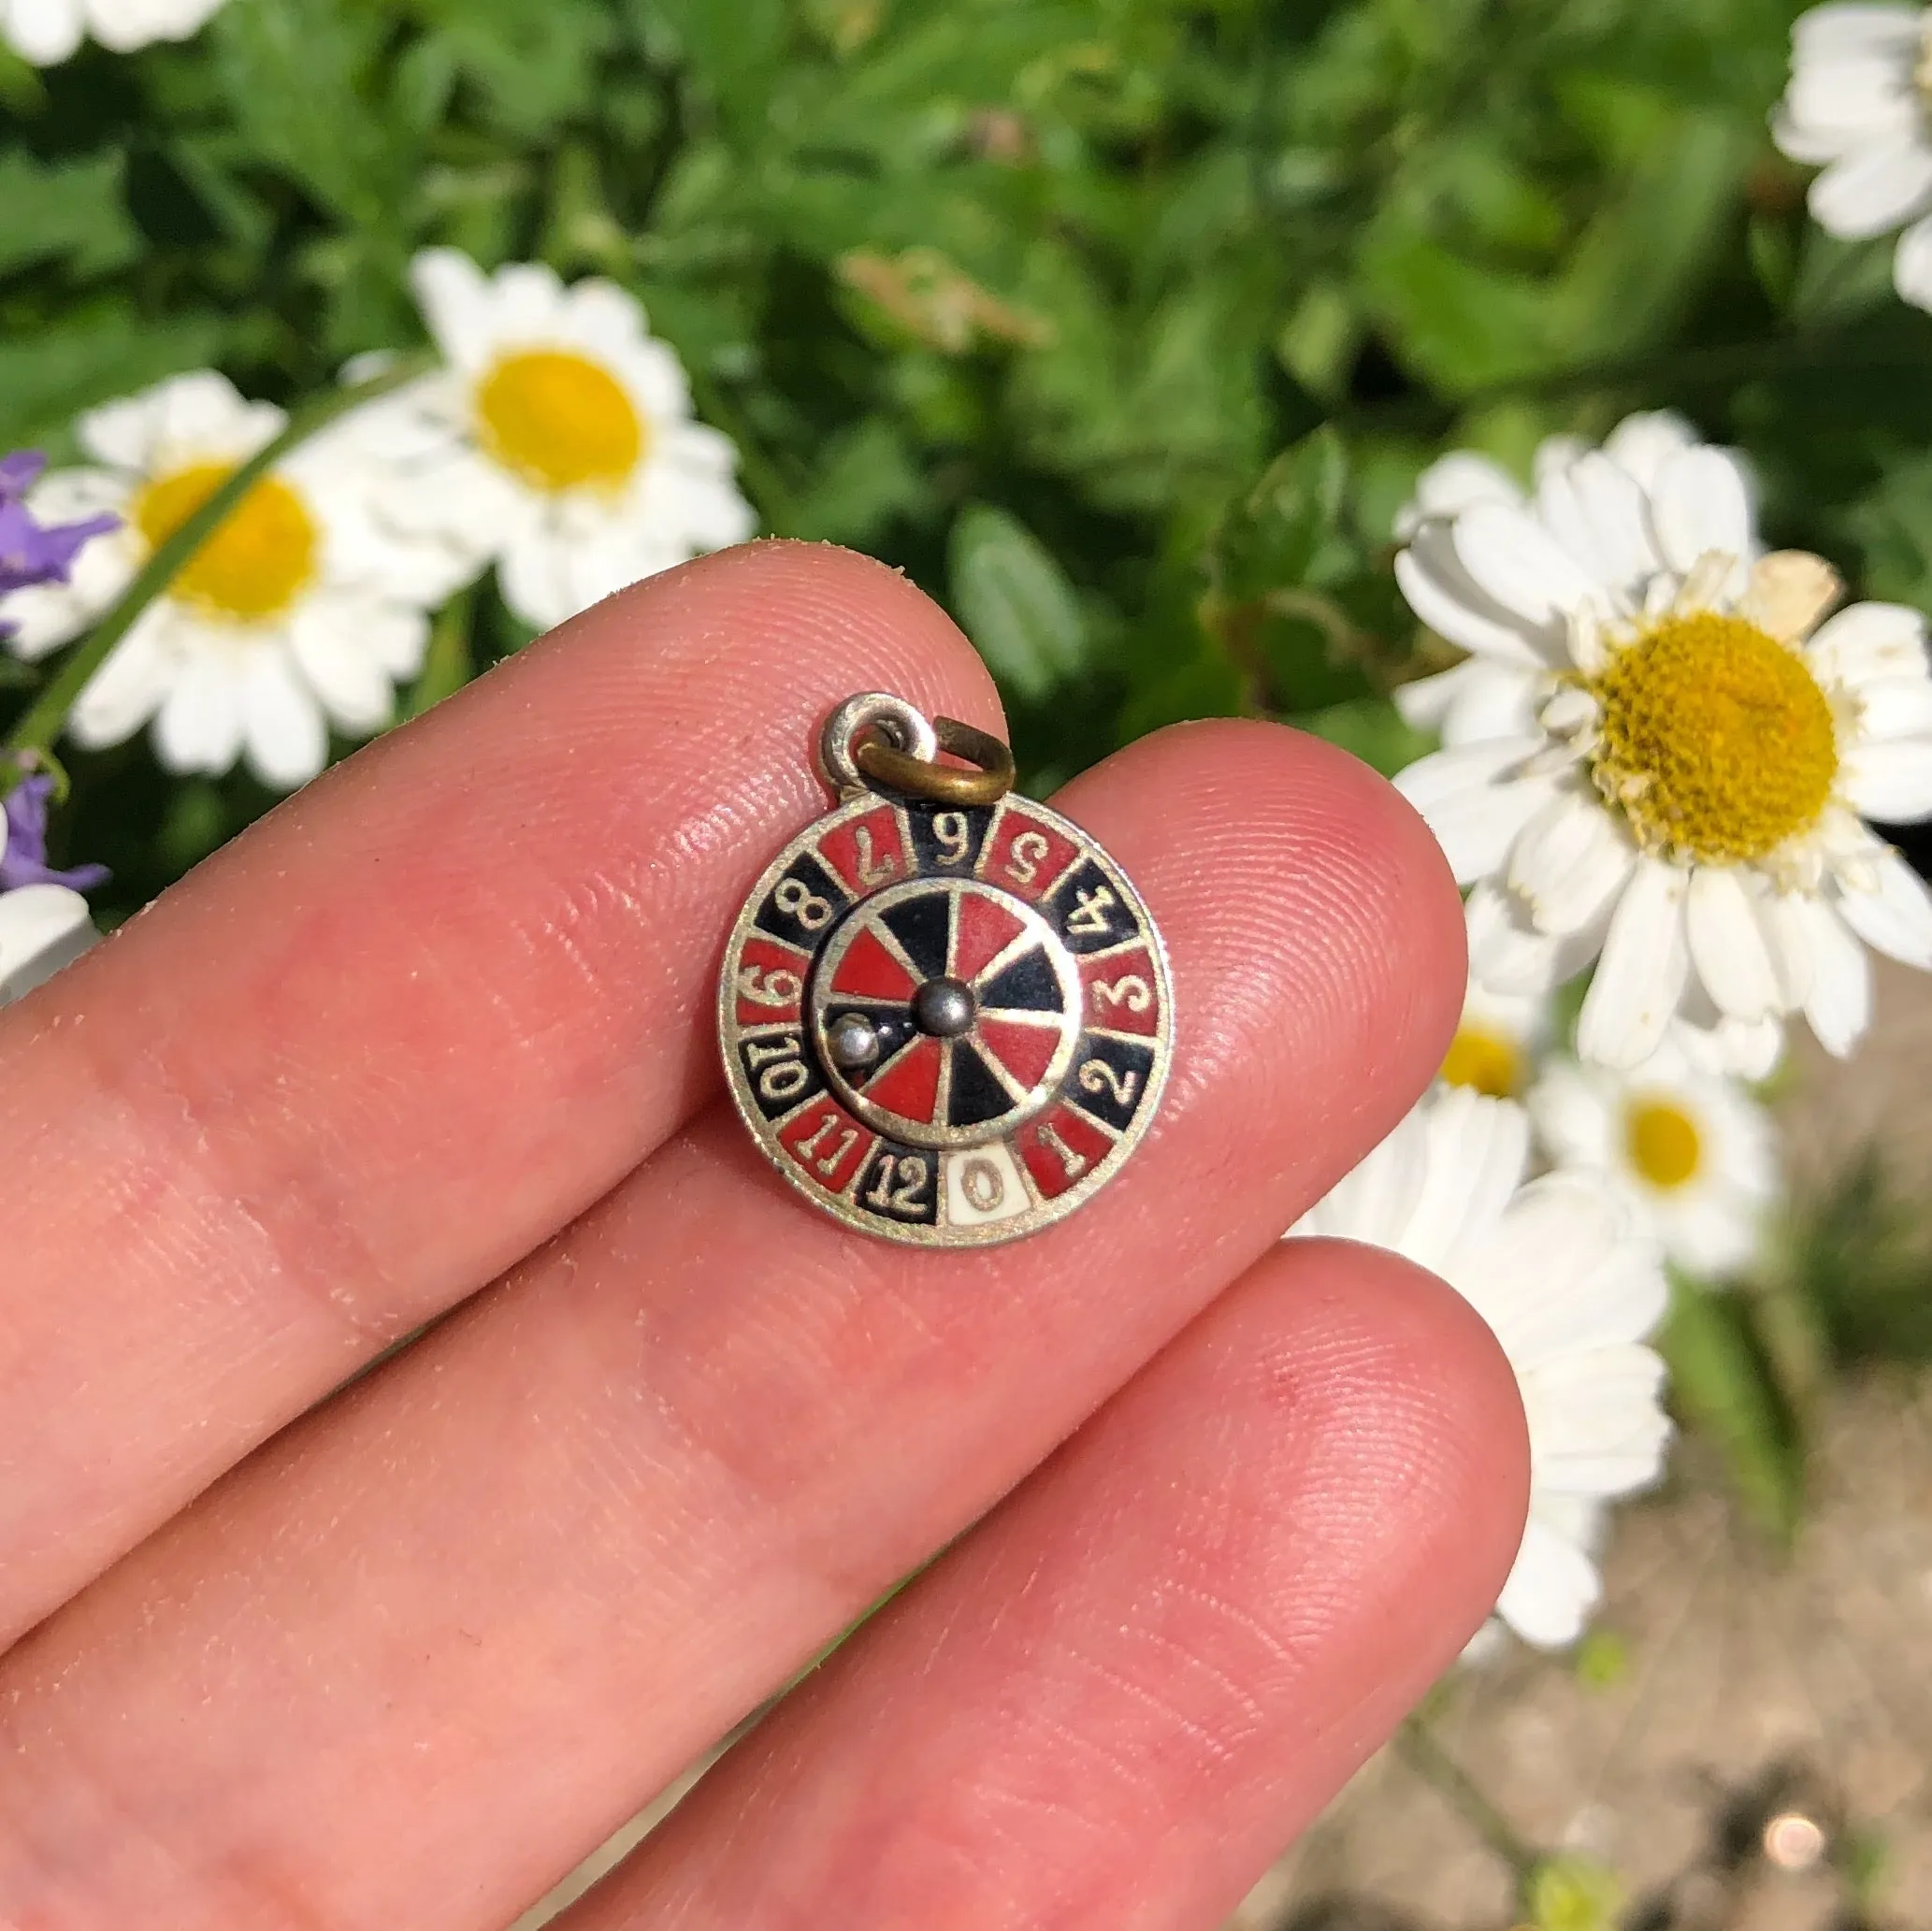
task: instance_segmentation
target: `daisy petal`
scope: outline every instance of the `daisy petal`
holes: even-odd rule
[[[1932,736],[1932,679],[1917,675],[1874,677],[1856,685],[1858,707],[1857,731],[1867,742],[1916,735]]]
[[[1686,901],[1686,933],[1691,958],[1702,983],[1722,1014],[1749,1023],[1759,1021],[1777,1007],[1779,987],[1769,945],[1738,874],[1730,868],[1701,866],[1694,870]]]
[[[1840,4],[1816,6],[1800,15],[1792,30],[1794,54],[1800,59],[1852,57],[1875,52],[1905,57],[1915,51],[1922,28],[1922,9],[1899,0],[1840,0]]]
[[[173,670],[163,641],[167,616],[163,609],[152,605],[84,686],[68,719],[68,731],[77,742],[93,749],[123,742],[134,734],[151,717],[166,695]]]
[[[1551,935],[1568,935],[1597,924],[1629,877],[1637,854],[1621,825],[1588,793],[1570,789],[1530,824],[1511,852],[1507,882],[1529,910],[1536,929]]]
[[[1915,735],[1855,742],[1846,753],[1840,773],[1842,794],[1863,816],[1888,823],[1912,823],[1932,814],[1932,736]]]
[[[411,263],[410,282],[430,334],[444,356],[458,367],[469,371],[482,367],[492,349],[487,286],[480,269],[469,256],[454,249],[436,248],[420,252]]]
[[[1834,909],[1817,898],[1806,897],[1797,901],[1812,964],[1812,982],[1804,1004],[1804,1015],[1823,1046],[1836,1058],[1846,1058],[1869,1023],[1871,992],[1869,957]]]
[[[1806,646],[1805,656],[1815,676],[1824,684],[1853,687],[1880,677],[1926,676],[1928,665],[1925,619],[1918,611],[1894,603],[1862,602],[1839,611],[1823,624]]]
[[[286,655],[277,648],[259,648],[249,658],[238,691],[248,765],[264,783],[279,789],[294,789],[317,774],[326,761],[327,746],[324,718],[317,699],[297,679]]]
[[[0,35],[22,59],[36,66],[53,65],[65,60],[76,51],[84,35],[81,0],[8,0],[0,15]]]
[[[1392,530],[1397,539],[1406,541],[1424,521],[1434,518],[1450,518],[1480,500],[1521,503],[1523,492],[1514,479],[1495,462],[1475,452],[1455,451],[1432,463],[1418,477],[1411,498],[1397,513]]]
[[[1539,1649],[1560,1649],[1578,1639],[1602,1593],[1596,1565],[1580,1548],[1558,1535],[1550,1527],[1533,1518],[1525,1526],[1524,1538],[1496,1606],[1496,1612],[1522,1640]]]
[[[1894,258],[1894,280],[1896,292],[1905,302],[1919,309],[1932,310],[1932,216],[1912,223],[1900,236]]]
[[[1745,565],[1756,550],[1751,492],[1739,462],[1722,450],[1702,446],[1680,452],[1665,460],[1651,501],[1658,544],[1666,561],[1677,571],[1687,574],[1705,555],[1714,553]],[[1741,568],[1736,587],[1742,588]]]
[[[1907,131],[1857,150],[1830,165],[1812,183],[1807,199],[1812,216],[1826,232],[1843,239],[1866,239],[1896,228],[1922,212],[1932,195],[1932,151],[1919,145],[1914,132]]]
[[[1641,856],[1611,916],[1602,955],[1579,1016],[1577,1038],[1580,1056],[1610,1067],[1630,1068],[1650,1057],[1660,1044],[1682,992],[1689,968],[1683,919],[1688,876],[1684,870]]]
[[[1396,785],[1427,821],[1445,852],[1460,883],[1469,884],[1500,869],[1519,830],[1554,793],[1554,781],[1514,778],[1505,784],[1493,781],[1539,747],[1535,740],[1505,740],[1435,753],[1398,774]]]
[[[1605,441],[1604,454],[1634,478],[1646,494],[1655,493],[1666,461],[1698,443],[1698,436],[1690,424],[1674,411],[1638,411],[1621,422]]]
[[[1451,540],[1458,559],[1479,588],[1504,608],[1540,628],[1559,622],[1573,609],[1606,603],[1604,588],[1526,510],[1497,502],[1478,503],[1459,516],[1451,526]]]
[[[1630,473],[1604,454],[1591,452],[1563,469],[1548,472],[1539,483],[1536,508],[1553,536],[1605,585],[1629,593],[1659,568],[1660,559],[1651,538],[1644,493]]]
[[[1409,547],[1397,555],[1393,567],[1397,584],[1419,620],[1451,643],[1478,655],[1491,656],[1529,669],[1544,669],[1550,659],[1506,612],[1493,608],[1466,576],[1454,554],[1448,525],[1425,525]]]
[[[242,745],[242,722],[239,688],[231,667],[205,655],[188,659],[179,670],[155,718],[154,742],[158,760],[171,771],[219,774],[231,769]]]
[[[1932,970],[1932,893],[1896,852],[1888,849],[1864,859],[1859,870],[1876,880],[1871,887],[1855,890],[1840,880],[1837,910],[1844,921],[1867,944],[1893,958],[1922,970]]]

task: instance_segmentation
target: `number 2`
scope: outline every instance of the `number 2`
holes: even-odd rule
[[[1139,1077],[1137,1073],[1130,1071],[1122,1074],[1108,1063],[1097,1058],[1084,1062],[1078,1070],[1077,1080],[1082,1088],[1091,1094],[1110,1093],[1116,1102],[1124,1107],[1131,1104],[1138,1088]]]
[[[1033,883],[1038,873],[1040,862],[1049,856],[1051,847],[1048,840],[1037,830],[1027,830],[1013,838],[1003,869],[1009,877],[1023,885]]]

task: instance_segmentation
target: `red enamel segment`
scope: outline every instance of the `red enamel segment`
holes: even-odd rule
[[[896,1002],[910,1002],[916,988],[915,980],[905,966],[889,952],[870,926],[858,930],[833,978],[831,989],[835,994]]]
[[[911,869],[897,811],[891,805],[883,803],[822,835],[817,845],[819,856],[857,899],[910,876]]]
[[[878,1106],[912,1121],[930,1124],[935,1115],[943,1054],[942,1042],[935,1038],[921,1037],[911,1044],[863,1088],[866,1098]]]
[[[978,869],[980,877],[1031,901],[1045,899],[1078,857],[1074,844],[1062,833],[1009,798],[993,830]]]
[[[1078,1112],[1060,1104],[1021,1128],[1015,1137],[1021,1159],[1042,1197],[1051,1199],[1067,1190],[1104,1158],[1113,1145],[1099,1128]]]
[[[1100,958],[1086,958],[1079,961],[1088,1023],[1104,1030],[1148,1036],[1156,1034],[1160,1026],[1159,982],[1150,956],[1143,946]]]
[[[800,1019],[803,978],[810,962],[806,954],[764,936],[752,936],[743,944],[736,979],[738,1025],[748,1026]]]
[[[820,1185],[835,1194],[844,1190],[877,1143],[878,1137],[829,1098],[823,1097],[808,1105],[780,1131],[779,1138],[796,1161]]]
[[[1022,1024],[981,1016],[974,1035],[977,1045],[1000,1062],[1023,1089],[1031,1089],[1042,1081],[1061,1038],[1058,1026]]]
[[[953,977],[971,984],[1025,929],[1020,919],[993,900],[968,893],[957,901],[949,973]]]

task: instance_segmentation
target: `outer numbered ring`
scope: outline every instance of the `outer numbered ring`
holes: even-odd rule
[[[1172,998],[1166,954],[1149,915],[1116,863],[1076,826],[1043,806],[1012,795],[987,808],[865,794],[832,811],[785,847],[753,890],[729,939],[720,984],[719,1025],[732,1094],[748,1127],[786,1179],[825,1211],[869,1232],[915,1245],[982,1246],[1028,1234],[1066,1216],[1111,1178],[1144,1134],[1159,1105],[1170,1057]]]

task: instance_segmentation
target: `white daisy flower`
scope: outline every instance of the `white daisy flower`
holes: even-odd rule
[[[94,944],[97,937],[86,900],[78,891],[55,883],[36,883],[0,893],[0,1005],[7,1004],[36,987]]]
[[[632,582],[753,534],[757,519],[733,482],[737,452],[728,437],[693,420],[685,372],[674,352],[648,333],[642,306],[612,282],[592,278],[565,288],[546,267],[512,264],[486,279],[467,255],[439,248],[417,256],[411,275],[431,335],[449,366],[381,407],[386,432],[406,472],[382,495],[382,513],[400,527],[472,544],[479,560],[497,559],[503,598],[512,610],[538,627],[550,627]]]
[[[1693,1276],[1714,1281],[1743,1272],[1759,1257],[1767,1213],[1780,1194],[1780,1172],[1769,1115],[1738,1083],[1697,1066],[1674,1042],[1629,1074],[1560,1060],[1547,1065],[1526,1102],[1541,1144],[1559,1168],[1585,1168],[1604,1175],[1653,1227],[1668,1258]]]
[[[1665,1312],[1667,1291],[1655,1242],[1628,1205],[1593,1174],[1558,1173],[1524,1183],[1529,1146],[1529,1119],[1521,1106],[1458,1088],[1437,1086],[1372,1154],[1290,1231],[1290,1236],[1320,1235],[1359,1240],[1390,1249],[1436,1273],[1470,1303],[1493,1330],[1516,1372],[1529,1427],[1533,1491],[1523,1541],[1495,1610],[1526,1642],[1554,1649],[1577,1639],[1601,1594],[1594,1552],[1603,1506],[1654,1481],[1671,1429],[1660,1405],[1665,1366],[1644,1341]]]
[[[126,52],[153,42],[189,38],[223,4],[223,0],[0,0],[0,37],[28,63],[42,67],[67,60],[87,36],[116,52]]]
[[[1443,1082],[1501,1099],[1521,1099],[1534,1082],[1537,1059],[1548,1045],[1551,1028],[1551,1001],[1547,991],[1498,991],[1471,973],[1461,1018],[1437,1075]]]
[[[1785,95],[1772,120],[1778,147],[1793,160],[1824,166],[1809,191],[1809,212],[1825,231],[1843,239],[1868,239],[1903,227],[1894,258],[1894,283],[1904,301],[1932,310],[1932,12],[1919,7],[1860,2],[1820,6],[1799,17],[1793,29],[1793,68]]]
[[[1486,914],[1524,973],[1543,942],[1552,983],[1597,961],[1578,1030],[1583,1057],[1626,1069],[1651,1057],[1679,1016],[1762,1058],[1778,1017],[1801,1010],[1829,1051],[1845,1054],[1869,1020],[1868,945],[1922,969],[1932,968],[1932,896],[1859,814],[1895,822],[1932,815],[1932,694],[1923,618],[1899,605],[1858,604],[1819,623],[1838,595],[1836,575],[1815,556],[1760,553],[1747,477],[1735,456],[1697,443],[1674,417],[1633,417],[1603,448],[1549,468],[1527,501],[1486,497],[1419,524],[1396,568],[1418,616],[1471,658],[1402,694],[1406,715],[1441,729],[1445,744],[1396,782],[1430,822],[1461,881],[1488,895]],[[1492,959],[1485,979],[1517,990]]]
[[[241,757],[264,783],[288,789],[317,774],[326,760],[328,724],[362,736],[390,722],[394,684],[419,670],[427,635],[426,613],[462,581],[469,560],[424,542],[408,542],[370,521],[369,499],[381,471],[355,412],[296,448],[263,478],[140,618],[83,690],[68,720],[69,735],[87,747],[122,742],[151,720],[156,757],[171,771],[223,773]],[[286,422],[280,408],[244,400],[222,375],[208,370],[178,377],[80,418],[78,439],[101,467],[50,473],[27,500],[44,517],[114,512],[122,526],[81,549],[67,584],[22,589],[0,601],[0,614],[19,627],[9,647],[33,659],[77,637],[114,602],[147,557]]]

